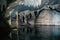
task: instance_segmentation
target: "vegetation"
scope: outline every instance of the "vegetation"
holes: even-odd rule
[[[6,0],[0,0],[0,3],[2,3]]]
[[[5,10],[1,11],[0,12],[0,40],[8,40],[8,38],[7,38],[10,32],[10,27],[5,17],[4,18],[5,12],[6,8],[4,8]],[[5,0],[0,0],[0,6],[2,2],[3,4]]]

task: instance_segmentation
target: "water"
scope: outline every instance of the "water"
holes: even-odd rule
[[[19,34],[18,34],[19,40],[58,40],[60,36],[60,26],[57,26],[57,25],[50,25],[51,26],[43,25],[43,26],[41,25],[37,25],[36,28],[27,28],[26,26],[25,28],[22,26],[21,27],[23,27],[23,28],[19,28]],[[17,40],[18,38],[17,38],[17,34],[16,34],[17,32],[13,31],[13,40]],[[40,29],[39,28],[37,28],[38,26],[40,27]],[[35,30],[37,28],[37,30]],[[29,29],[30,29],[30,30]]]
[[[36,25],[36,27],[33,27],[33,28],[29,28],[33,26],[29,25],[27,26],[27,25],[19,26],[19,28],[18,29],[16,28],[17,29],[16,31],[13,30],[13,31],[11,32],[11,37],[13,37],[11,38],[12,40],[18,40],[19,39],[19,40],[59,40],[59,37],[60,37],[60,26],[57,25],[50,25],[51,26],[43,25],[41,26],[41,25]],[[30,10],[30,9],[35,10],[34,8],[39,6],[39,5],[43,4],[41,2],[42,0],[24,0],[25,1],[20,4],[20,3],[19,4],[11,8],[10,12],[12,12],[12,16],[13,16],[13,18],[12,19],[14,19],[13,21],[15,22],[16,20],[15,19],[17,18],[15,17],[14,13],[17,13],[15,11],[17,11],[19,14],[21,11]],[[59,19],[59,14],[57,14],[57,12],[55,12],[56,14],[53,16],[53,20],[51,21],[56,22],[59,21],[60,19]],[[47,0],[45,1],[45,4],[47,2],[47,3],[50,2]],[[54,12],[51,12],[51,11],[49,13],[51,12],[51,14],[54,13]],[[18,31],[18,34],[17,34],[17,31]],[[14,19],[14,17],[16,18]],[[17,8],[18,8],[18,11]],[[57,23],[54,23],[57,24]],[[33,6],[31,7],[31,6]],[[15,21],[14,20],[15,20]],[[20,28],[21,27],[21,28]]]

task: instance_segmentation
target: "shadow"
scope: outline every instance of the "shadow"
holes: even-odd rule
[[[10,32],[10,27],[8,23],[6,18],[4,17],[5,11],[1,12],[0,10],[0,40],[8,40],[9,37],[8,36]]]

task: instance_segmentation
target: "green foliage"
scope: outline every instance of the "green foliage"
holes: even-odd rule
[[[0,0],[0,3],[2,3],[6,0]]]

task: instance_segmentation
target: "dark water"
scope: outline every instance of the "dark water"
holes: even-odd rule
[[[39,25],[41,26],[37,26],[33,28],[22,26],[20,27],[22,28],[18,28],[19,30],[18,31],[18,35],[16,30],[15,32],[13,29],[12,34],[12,40],[59,40],[60,38],[60,26],[54,25],[50,26],[52,25],[48,26],[44,25],[45,26]]]

